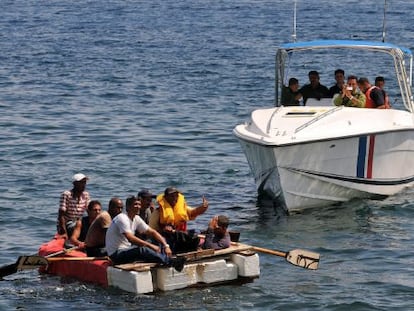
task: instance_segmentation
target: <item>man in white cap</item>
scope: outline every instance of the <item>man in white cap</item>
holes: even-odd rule
[[[60,197],[60,201],[58,215],[58,219],[57,228],[58,234],[62,235],[63,237],[68,238],[72,235],[77,220],[82,217],[90,201],[90,197],[89,193],[85,190],[88,177],[81,173],[77,173],[72,177],[73,189],[71,190],[67,190],[62,193]]]

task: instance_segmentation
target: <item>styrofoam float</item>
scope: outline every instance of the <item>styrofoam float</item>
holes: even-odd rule
[[[210,250],[182,254],[178,255],[188,258],[183,270],[179,272],[171,267],[164,267],[151,263],[135,263],[112,266],[109,260],[66,260],[50,262],[46,268],[41,268],[41,272],[47,273],[64,277],[71,277],[80,281],[92,283],[105,287],[116,287],[126,291],[138,294],[152,293],[158,291],[168,291],[197,286],[208,286],[224,283],[238,282],[243,283],[252,281],[260,276],[260,263],[258,254],[253,251],[250,245],[239,243],[233,243],[230,248],[216,251]],[[54,239],[39,248],[39,255],[44,256],[62,250],[64,243],[64,239]],[[77,258],[86,257],[85,253],[74,250],[64,256]]]

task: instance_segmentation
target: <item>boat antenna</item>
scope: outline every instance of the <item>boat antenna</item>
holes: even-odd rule
[[[383,23],[382,38],[382,42],[385,42],[386,28],[386,12],[387,4],[387,0],[384,0],[384,8]]]
[[[296,42],[297,35],[296,34],[296,21],[297,1],[295,0],[294,3],[294,7],[293,24],[293,35],[292,33],[293,42]]]

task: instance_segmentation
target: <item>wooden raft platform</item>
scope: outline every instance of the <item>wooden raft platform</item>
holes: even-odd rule
[[[200,261],[204,261],[212,260],[223,259],[229,258],[231,254],[237,253],[241,253],[246,256],[252,255],[256,253],[252,250],[252,246],[246,244],[238,243],[232,243],[230,247],[225,249],[216,250],[210,249],[193,251],[193,252],[182,253],[175,255],[178,257],[186,257],[186,264],[195,262]],[[148,271],[155,267],[163,267],[157,263],[135,262],[134,263],[130,263],[118,265],[114,265],[115,268],[121,269],[127,271],[135,271],[139,272]]]
[[[109,260],[85,260],[85,254],[76,250],[71,251],[68,257],[75,258],[82,258],[82,260],[67,260],[51,261],[44,272],[65,277],[72,277],[84,282],[88,282],[107,287],[112,286],[136,294],[145,294],[160,291],[171,291],[190,287],[211,286],[219,284],[250,282],[260,276],[260,260],[258,254],[252,251],[253,247],[245,244],[237,243],[232,243],[231,247],[221,250],[203,250],[181,254],[177,256],[186,258],[183,270],[179,272],[173,268],[153,263],[138,262],[121,265],[112,266]],[[64,239],[54,239],[39,248],[39,255],[46,256],[63,249]]]
[[[107,268],[108,281],[108,285],[117,287],[130,292],[139,294],[146,293],[152,293],[158,291],[168,291],[191,287],[210,286],[219,284],[232,283],[236,282],[242,284],[247,282],[251,282],[260,275],[260,263],[258,254],[252,250],[252,246],[239,243],[232,243],[231,247],[216,251],[211,249],[179,254],[176,256],[186,258],[186,262],[181,272],[176,271],[174,268],[152,263],[137,262],[120,265],[111,266]]]

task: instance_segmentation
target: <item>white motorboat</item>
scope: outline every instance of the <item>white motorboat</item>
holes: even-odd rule
[[[367,198],[393,195],[414,183],[414,107],[411,89],[413,57],[411,51],[389,43],[351,40],[320,40],[298,43],[288,43],[279,47],[276,56],[276,76],[275,107],[254,110],[249,121],[234,128],[233,132],[240,142],[254,177],[259,194],[263,193],[282,202],[289,211],[313,207],[319,207],[347,201],[354,198]],[[334,106],[331,99],[308,100],[305,106],[281,106],[279,95],[282,84],[286,85],[288,64],[291,68],[289,73],[303,71],[302,76],[298,73],[295,77],[302,77],[305,82],[308,70],[318,70],[331,75],[336,68],[344,68],[347,74],[369,77],[385,72],[387,76],[391,75],[389,68],[384,68],[388,64],[395,67],[394,82],[387,83],[387,91],[393,99],[393,109],[375,109]],[[302,56],[296,65],[292,65],[294,56],[298,51],[302,55],[306,52],[314,53],[310,60]],[[385,55],[391,61],[387,62],[382,59]],[[381,58],[380,62],[376,64],[377,55]],[[369,54],[363,57],[364,52]]]

